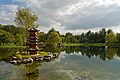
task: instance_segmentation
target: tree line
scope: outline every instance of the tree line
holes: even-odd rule
[[[59,33],[61,32],[55,30],[53,27],[52,29],[50,29],[47,33],[41,32],[39,32],[39,37],[38,41],[41,45],[41,43],[44,44],[51,45],[55,45],[67,43],[69,44],[70,43],[109,43],[107,44],[112,43],[120,43],[120,33],[114,33],[111,29],[105,30],[104,28],[97,32],[93,32],[89,30],[88,32],[80,34],[81,35],[74,35],[71,33],[70,32],[63,35]],[[26,29],[22,27],[17,27],[13,25],[4,25],[0,24],[0,45],[6,45],[10,44],[19,45],[26,45]]]
[[[64,35],[62,35],[58,32],[60,31],[55,31],[55,30],[53,27],[52,29],[47,32],[49,33],[40,32],[39,35],[39,42],[42,42],[47,43],[48,42],[52,44],[54,42],[55,44],[55,42],[60,44],[60,43],[64,44],[65,43],[69,44],[70,43],[77,43],[75,44],[82,43],[105,43],[109,44],[114,43],[120,43],[120,33],[114,33],[112,30],[112,29],[105,30],[105,28],[102,29],[97,32],[93,32],[89,30],[88,32],[80,34],[81,35],[73,35],[73,34],[69,32]],[[53,32],[57,34],[58,36],[53,35],[55,34],[50,34],[50,32]],[[54,38],[52,39],[53,38],[48,38],[48,35],[50,35],[50,36]],[[54,39],[59,39],[57,40]]]

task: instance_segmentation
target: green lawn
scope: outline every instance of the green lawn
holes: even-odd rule
[[[16,48],[26,48],[26,46],[15,46],[11,45],[13,46],[9,45],[3,45],[5,46],[0,46],[0,48],[11,48],[9,49]]]
[[[64,44],[64,46],[106,46],[106,44],[104,43],[77,43],[79,44],[71,43],[67,43],[69,44]]]

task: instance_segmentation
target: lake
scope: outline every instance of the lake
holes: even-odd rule
[[[120,50],[119,48],[103,47],[65,47],[64,49],[58,48],[51,48],[53,49],[47,48],[47,50],[52,52],[56,52],[60,53],[58,57],[50,61],[38,62],[34,62],[30,64],[24,64],[14,65],[10,63],[9,64],[9,60],[15,53],[21,49],[0,49],[0,80],[120,80]]]

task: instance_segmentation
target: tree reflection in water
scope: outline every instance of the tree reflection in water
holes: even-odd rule
[[[41,63],[35,62],[34,62],[30,64],[26,64],[25,67],[25,74],[23,78],[23,79],[20,80],[37,80],[39,76],[39,68],[41,65]]]
[[[59,53],[59,55],[62,51],[66,51],[66,54],[76,53],[77,54],[81,53],[83,56],[88,56],[90,58],[94,56],[95,57],[97,57],[103,60],[107,60],[108,58],[108,60],[112,59],[116,56],[120,57],[120,48],[106,47],[77,47],[79,46],[75,47],[76,46],[72,47],[66,47],[62,48],[54,46],[49,46],[51,47],[46,47],[42,50],[45,51],[55,53]],[[23,50],[21,49],[0,49],[0,61],[4,61],[8,62],[11,57],[15,54],[15,52]],[[58,54],[57,58],[59,56]]]
[[[89,58],[96,57],[101,59],[105,61],[106,60],[110,60],[117,56],[120,57],[120,48],[104,47],[64,47],[64,49],[59,47],[53,46],[49,46],[51,47],[45,47],[43,51],[45,51],[55,53],[59,53],[59,54],[63,51],[65,51],[67,55],[68,54],[77,54],[89,57]],[[24,64],[24,67],[22,68],[23,70],[23,74],[19,76],[22,76],[20,80],[38,80],[40,77],[40,68],[42,63],[40,62],[34,62],[30,64]],[[3,61],[8,62],[8,61],[16,51],[19,51],[19,48],[18,50],[16,49],[0,49],[0,61]],[[57,59],[59,56],[58,54]]]
[[[93,57],[97,57],[103,60],[110,60],[114,58],[115,56],[120,57],[120,48],[106,47],[65,47],[65,50],[67,54],[75,53],[79,54],[79,52],[84,56],[86,56],[90,58]]]

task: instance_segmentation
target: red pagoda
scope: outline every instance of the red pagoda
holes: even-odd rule
[[[28,51],[29,51],[31,55],[37,54],[38,50],[39,50],[38,43],[38,32],[40,31],[34,28],[33,28],[29,30],[28,29],[29,35],[28,44],[29,48]]]

